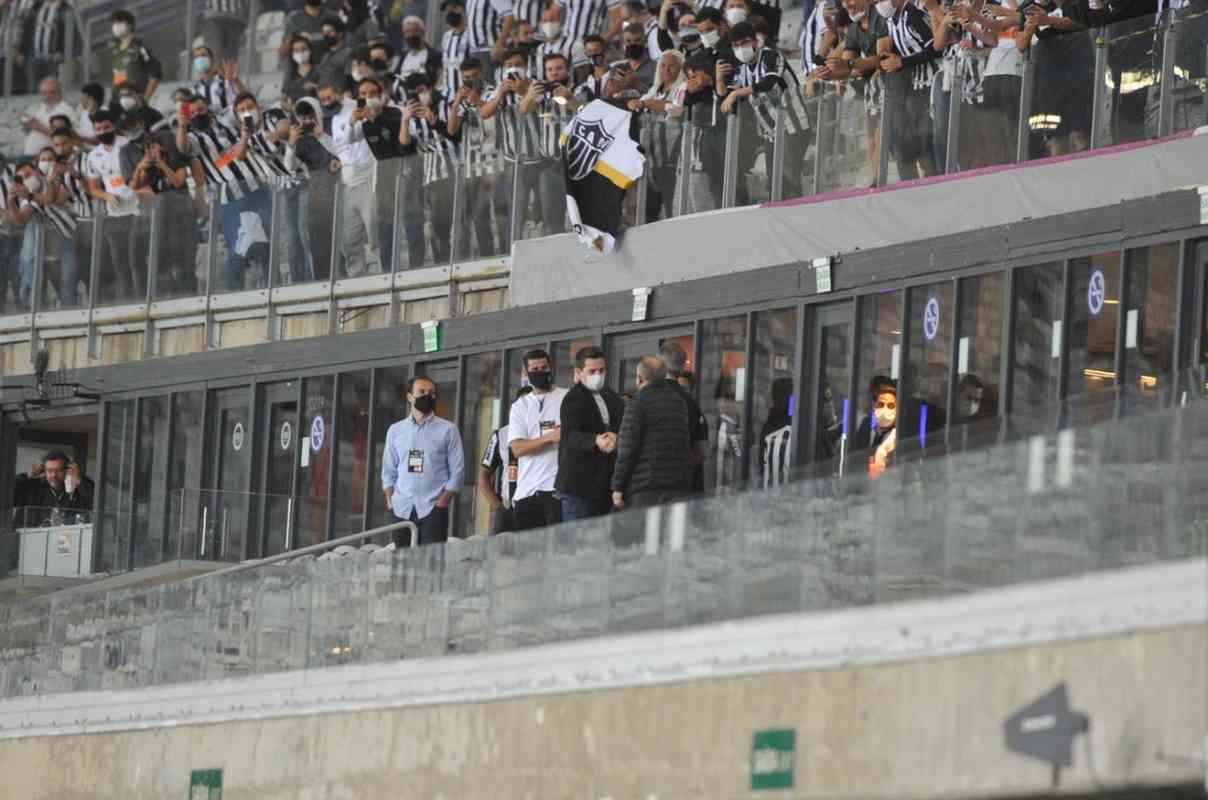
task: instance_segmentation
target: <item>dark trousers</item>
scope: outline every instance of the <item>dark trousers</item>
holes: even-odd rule
[[[566,522],[600,516],[608,514],[611,508],[610,499],[592,498],[573,495],[564,492],[560,494],[561,520]]]
[[[562,521],[562,510],[560,501],[554,492],[538,492],[531,496],[515,502],[514,507],[516,530],[521,531],[535,529],[558,524]]]
[[[424,545],[447,542],[448,536],[448,530],[449,512],[447,508],[434,507],[427,517],[419,518],[413,507],[409,519],[418,526],[418,545]],[[409,529],[403,528],[394,531],[393,535],[395,544],[397,548],[409,547],[411,538],[411,533]]]
[[[104,250],[100,280],[102,302],[134,303],[145,298],[145,283],[141,287],[133,247],[137,216],[107,216],[102,221],[102,246]]]
[[[634,493],[626,496],[626,507],[630,509],[639,509],[674,503],[686,499],[688,493],[681,490],[652,490]]]

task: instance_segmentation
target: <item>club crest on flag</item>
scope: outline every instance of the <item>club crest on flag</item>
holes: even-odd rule
[[[567,136],[565,146],[568,177],[574,181],[584,180],[594,169],[601,156],[615,140],[609,133],[601,119],[584,120],[580,118],[573,121]]]

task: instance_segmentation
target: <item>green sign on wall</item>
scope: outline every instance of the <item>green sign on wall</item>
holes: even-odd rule
[[[189,800],[221,800],[222,795],[223,777],[222,769],[195,770],[191,771]]]
[[[774,729],[754,732],[750,765],[752,790],[793,788],[794,782],[795,741],[795,729]]]

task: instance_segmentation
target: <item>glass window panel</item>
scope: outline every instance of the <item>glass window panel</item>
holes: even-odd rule
[[[1175,323],[1178,310],[1178,280],[1179,246],[1176,242],[1130,251],[1129,256],[1128,301],[1125,307],[1125,372],[1123,382],[1125,398],[1130,408],[1152,408],[1167,403],[1172,386]]]
[[[219,491],[208,493],[205,498],[208,505],[203,542],[199,543],[199,553],[209,559],[239,559],[243,557],[243,545],[252,509],[248,492],[251,484],[252,436],[249,389],[244,387],[215,391],[211,397],[211,419],[208,428],[215,440],[211,450],[212,487]]]
[[[846,446],[843,440],[843,433],[851,434],[852,411],[848,396],[851,367],[851,339],[853,327],[849,308],[820,319],[816,328],[820,358],[817,370],[820,379],[817,388],[818,407],[815,432],[814,459],[816,463],[830,462],[838,458]],[[815,474],[830,473],[829,467]],[[824,314],[828,310],[820,310],[818,314]]]
[[[957,404],[954,413],[950,414],[953,423],[991,426],[999,408],[1004,275],[999,272],[962,279],[959,284],[961,312],[958,329],[957,356]]]
[[[138,441],[133,491],[134,515],[133,526],[132,566],[136,568],[160,563],[166,554],[164,537],[167,506],[168,448],[162,445],[168,440],[168,428],[171,400],[169,396],[143,398],[140,402]]]
[[[1120,257],[1118,251],[1071,260],[1071,298],[1069,336],[1068,401],[1071,422],[1096,422],[1113,416],[1116,380],[1115,365],[1116,336],[1120,310]]]
[[[251,552],[256,552],[263,539],[262,555],[274,555],[296,546],[296,511],[299,504],[292,502],[294,473],[301,450],[301,442],[307,431],[303,429],[298,412],[299,380],[260,385],[260,437],[262,441],[260,456],[263,472],[260,490],[266,495],[262,502],[256,497],[253,514],[259,525],[259,536],[253,538]]]
[[[372,402],[371,393],[371,374],[369,369],[342,374],[338,427],[338,447],[333,538],[362,530],[365,492],[369,463],[369,419]]]
[[[324,375],[305,379],[303,385],[303,405],[300,423],[302,439],[299,446],[304,450],[309,448],[309,455],[303,452],[299,453],[298,494],[299,503],[295,515],[296,535],[294,539],[294,547],[303,547],[324,541],[327,537],[328,490],[332,463],[331,453],[334,447],[332,436],[334,376]]]
[[[901,290],[894,290],[860,298],[858,308],[860,336],[858,366],[856,384],[859,395],[854,404],[857,411],[852,423],[853,430],[858,430],[865,419],[871,419],[872,403],[871,389],[873,381],[888,378],[896,383],[899,377],[901,333]],[[867,443],[852,442],[852,449],[866,449]]]
[[[128,568],[128,549],[130,533],[129,515],[132,505],[132,485],[133,463],[137,449],[136,434],[136,400],[123,400],[109,403],[107,410],[102,490],[102,513],[96,522],[101,529],[97,538],[99,551],[96,561],[100,572],[119,572]]]
[[[1052,263],[1020,269],[1015,272],[1015,317],[1011,416],[1023,421],[1033,416],[1020,413],[1048,406],[1055,410],[1059,388],[1060,338],[1064,324],[1063,317],[1062,268],[1060,264]]]
[[[702,323],[699,377],[699,402],[710,430],[708,453],[705,464],[705,489],[710,490],[736,486],[742,481],[746,447],[744,439],[747,426],[743,409],[747,390],[746,333],[746,316],[739,316],[707,320]]]
[[[460,427],[465,451],[466,476],[460,495],[460,507],[463,512],[459,515],[457,535],[463,537],[478,534],[487,535],[490,530],[491,508],[477,490],[477,479],[483,453],[493,431],[500,427],[504,412],[502,400],[498,394],[503,360],[501,351],[489,351],[465,357],[466,385],[465,400]]]
[[[574,382],[575,356],[581,348],[597,345],[594,337],[582,337],[577,339],[560,341],[553,344],[554,378],[555,384],[564,388],[570,388]]]
[[[795,378],[797,360],[795,351],[798,316],[796,308],[756,313],[752,391],[752,406],[755,424],[760,425],[758,434],[750,453],[752,474],[759,477],[759,486],[784,481],[793,462],[791,426],[797,406]]]
[[[899,435],[927,440],[926,434],[944,429],[947,416],[947,396],[954,327],[953,283],[945,282],[926,286],[915,287],[910,290],[909,385],[909,401],[902,403],[902,427]]]
[[[393,516],[385,504],[381,483],[381,469],[386,433],[390,425],[402,419],[406,412],[404,399],[407,389],[407,371],[405,367],[390,367],[377,370],[375,384],[371,441],[373,450],[369,478],[375,487],[371,494],[370,527],[381,527],[393,521]]]
[[[193,557],[196,541],[191,535],[183,542],[180,537],[185,530],[193,532],[196,528],[181,517],[184,503],[195,504],[198,500],[197,490],[206,484],[202,474],[205,430],[203,415],[204,391],[179,392],[174,396],[172,438],[168,451],[168,478],[167,489],[169,496],[169,549],[173,554],[179,553],[186,557]]]

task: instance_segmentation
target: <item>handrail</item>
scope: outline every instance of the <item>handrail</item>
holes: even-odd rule
[[[408,521],[401,521],[369,530],[347,535],[339,538],[263,558],[246,561],[228,567],[187,578],[184,582],[234,573],[325,550],[342,545],[359,541],[403,528],[409,528],[411,532],[410,546],[415,547],[418,543],[418,528],[415,522]]]

